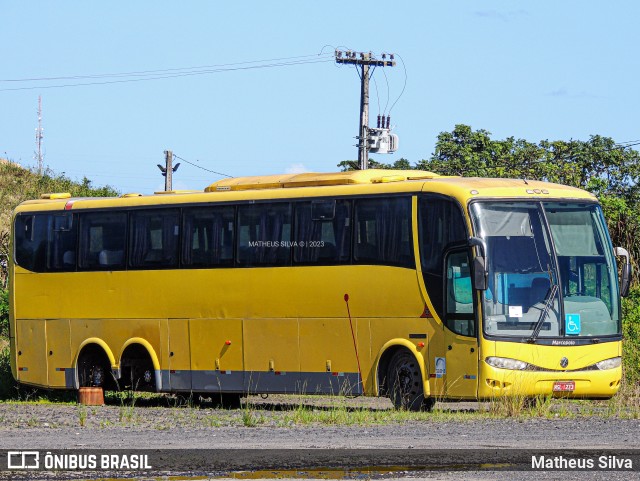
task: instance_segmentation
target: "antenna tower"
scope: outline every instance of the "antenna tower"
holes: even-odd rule
[[[36,143],[37,149],[36,154],[36,158],[38,165],[38,172],[40,176],[42,176],[43,170],[43,162],[42,143],[43,139],[42,116],[42,108],[41,95],[38,98],[38,126],[36,130]]]

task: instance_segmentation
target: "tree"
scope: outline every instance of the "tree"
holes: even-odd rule
[[[407,159],[401,158],[390,164],[381,163],[371,159],[369,161],[369,168],[374,169],[399,170],[407,170],[416,169],[410,163]],[[359,165],[358,161],[350,160],[345,160],[336,165],[341,168],[342,171],[350,171],[359,170]]]
[[[433,156],[418,162],[413,166],[405,159],[400,159],[392,164],[373,163],[377,168],[390,169],[418,169],[430,171],[443,175],[461,175],[467,177],[521,178],[553,182],[576,187],[592,192],[602,204],[613,243],[628,249],[636,266],[640,255],[640,153],[632,148],[620,146],[611,138],[594,135],[585,141],[575,140],[543,140],[537,143],[511,137],[504,139],[491,139],[491,133],[483,129],[473,130],[469,125],[455,125],[453,131],[439,133]],[[338,164],[345,170],[352,170],[350,161]],[[634,268],[634,281],[639,279],[639,269]]]
[[[574,186],[592,192],[601,202],[614,245],[624,246],[629,250],[635,263],[640,257],[640,153],[630,148],[621,147],[610,138],[594,135],[587,140],[552,141],[544,140],[536,144],[512,137],[502,140],[492,140],[490,132],[483,130],[474,131],[467,125],[456,125],[453,131],[439,134],[434,154],[430,159],[419,161],[415,168],[433,171],[440,174],[491,177],[505,177],[534,179]],[[634,280],[638,280],[638,269],[635,269]]]

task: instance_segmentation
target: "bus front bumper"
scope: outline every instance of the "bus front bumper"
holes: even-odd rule
[[[496,368],[482,362],[478,388],[478,398],[483,399],[489,399],[506,396],[544,396],[549,395],[568,398],[593,399],[603,399],[610,398],[619,390],[622,373],[622,367],[604,370],[564,371],[540,371],[512,370]]]

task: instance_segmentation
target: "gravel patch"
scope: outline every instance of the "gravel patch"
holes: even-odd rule
[[[439,405],[439,412],[395,417],[391,422],[371,422],[336,425],[327,421],[302,423],[294,421],[298,410],[310,413],[331,413],[337,409],[350,420],[363,411],[370,416],[392,414],[389,400],[372,398],[352,399],[301,398],[294,396],[273,396],[265,400],[254,396],[239,409],[221,409],[210,406],[179,406],[175,400],[158,398],[136,400],[132,407],[131,401],[110,400],[109,405],[93,407],[70,404],[0,403],[0,449],[263,449],[268,448],[291,449],[485,449],[640,449],[640,420],[583,415],[579,403],[568,411],[565,405],[559,408],[563,415],[557,417],[552,413],[543,417],[498,418],[482,415],[486,407],[479,403],[450,403]],[[585,479],[601,479],[604,473],[538,472],[419,472],[410,471],[351,473],[351,479],[401,478],[439,480],[480,479],[510,480]],[[607,479],[632,479],[637,473],[607,472]],[[251,478],[269,478],[268,474],[249,473]],[[313,479],[313,473],[305,473],[303,479]]]

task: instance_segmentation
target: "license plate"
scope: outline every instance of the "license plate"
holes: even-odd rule
[[[559,382],[554,382],[553,387],[553,391],[556,392],[570,392],[575,390],[575,381],[557,381]]]

